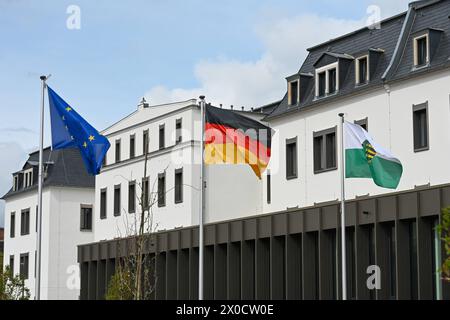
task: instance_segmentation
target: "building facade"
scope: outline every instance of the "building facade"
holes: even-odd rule
[[[370,179],[346,179],[347,277],[348,296],[353,299],[450,299],[449,284],[442,281],[438,270],[445,256],[436,231],[442,208],[450,205],[449,191],[450,173],[447,163],[450,156],[450,0],[428,0],[412,2],[406,12],[382,21],[379,26],[369,26],[308,49],[308,55],[298,72],[287,78],[287,90],[282,100],[255,110],[270,113],[262,119],[276,131],[272,146],[272,159],[260,187],[261,215],[254,215],[254,210],[233,215],[233,210],[215,215],[231,203],[213,197],[208,213],[209,223],[205,228],[205,295],[210,299],[338,299],[340,292],[339,204],[340,194],[340,160],[339,113],[344,113],[347,121],[355,122],[366,128],[376,142],[390,150],[403,164],[403,174],[399,187],[394,191],[377,187]],[[176,215],[184,228],[156,233],[155,246],[146,253],[155,257],[156,299],[196,299],[198,286],[198,230]],[[86,299],[99,299],[103,297],[123,242],[132,240],[122,239],[80,246],[78,251],[81,270],[81,298]],[[381,288],[370,291],[366,284],[368,267],[376,265],[381,269]],[[225,183],[232,189],[240,187],[240,179]],[[224,194],[210,188],[217,198]],[[233,203],[240,203],[240,198],[232,198]],[[219,166],[221,171],[231,169]]]
[[[195,99],[182,102],[160,105],[150,105],[144,99],[138,106],[137,110],[102,132],[112,144],[107,154],[105,163],[100,174],[96,176],[94,232],[96,241],[106,240],[133,235],[139,222],[141,209],[140,200],[143,188],[145,196],[149,199],[152,215],[153,231],[193,226],[197,224],[200,207],[200,144],[201,124],[200,109]],[[234,166],[205,166],[206,189],[205,194],[205,222],[212,222],[262,213],[262,183],[246,165]],[[242,112],[253,118],[261,119],[265,113]],[[144,177],[145,161],[147,157],[147,167]],[[238,178],[240,183],[236,184]]]
[[[79,267],[77,263],[77,245],[94,241],[92,229],[92,214],[94,202],[94,178],[86,173],[82,159],[77,149],[55,150],[48,148],[44,150],[44,181],[42,209],[41,276],[41,299],[58,299],[71,300],[79,298]],[[30,153],[29,158],[21,170],[13,174],[13,185],[9,192],[1,198],[5,201],[5,227],[4,266],[9,265],[14,275],[20,275],[25,281],[25,286],[30,289],[31,300],[36,296],[37,236],[38,225],[37,208],[38,196],[37,192],[38,176],[38,152]]]

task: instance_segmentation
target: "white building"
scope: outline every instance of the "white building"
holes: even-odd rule
[[[397,192],[425,185],[434,186],[449,183],[448,160],[450,156],[450,25],[448,16],[450,1],[420,1],[410,5],[409,11],[381,22],[380,28],[364,28],[308,49],[309,54],[298,72],[287,78],[287,93],[265,120],[277,131],[278,138],[274,139],[272,150],[273,155],[269,168],[271,175],[270,186],[266,176],[264,186],[264,212],[269,213],[296,207],[306,207],[340,198],[339,113],[344,113],[347,121],[363,124],[377,143],[390,150],[402,162],[404,171]],[[346,179],[346,199],[353,199],[358,196],[377,195],[393,191],[378,187],[369,179]]]
[[[94,201],[94,178],[88,175],[85,169],[78,149],[69,149],[53,151],[48,147],[44,152],[44,176],[42,224],[41,287],[41,299],[78,299],[79,293],[79,268],[77,262],[77,245],[91,242],[95,239],[92,230],[92,213]],[[30,289],[31,299],[35,298],[36,290],[36,272],[37,215],[38,151],[30,154],[22,170],[13,174],[13,188],[1,199],[5,200],[5,230],[4,265],[9,265],[15,274],[20,274],[25,280],[25,286]]]
[[[182,102],[151,106],[144,100],[139,105],[136,111],[101,132],[110,140],[111,146],[100,174],[96,176],[96,195],[94,232],[96,241],[116,238],[134,234],[131,229],[136,225],[134,220],[140,210],[135,194],[140,195],[144,174],[144,141],[148,141],[148,165],[147,172],[149,197],[156,201],[152,207],[154,230],[170,229],[198,225],[200,185],[200,142],[201,126],[200,109],[195,99]],[[205,167],[206,190],[205,195],[205,223],[214,222],[262,213],[262,182],[254,174],[249,165],[216,165]],[[261,119],[265,114],[259,113],[242,112],[253,118]],[[162,200],[157,199],[158,189],[163,196]]]

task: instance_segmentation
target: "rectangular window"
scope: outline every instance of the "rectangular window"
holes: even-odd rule
[[[142,194],[141,199],[142,197],[142,203],[145,209],[148,209],[150,204],[149,203],[149,178],[147,177],[142,179]]]
[[[29,263],[29,254],[27,253],[20,255],[20,275],[21,279],[25,280],[28,279]]]
[[[114,216],[120,216],[121,212],[121,185],[115,185],[114,190]]]
[[[14,275],[14,255],[10,255],[9,262],[10,273],[13,277]]]
[[[12,212],[10,216],[10,238],[14,238],[15,236],[15,212]]]
[[[354,123],[360,126],[366,131],[368,131],[368,118],[363,119],[354,121]]]
[[[333,170],[337,169],[336,150],[337,152],[336,141],[336,127],[314,133],[313,136],[314,169],[314,173],[320,173],[326,171]]]
[[[107,189],[105,188],[101,190],[100,195],[100,219],[106,219],[107,215]]]
[[[135,213],[136,205],[136,185],[135,181],[131,181],[130,183],[129,181],[128,196],[128,212],[131,213]]]
[[[121,161],[121,142],[119,138],[117,141],[116,139],[115,146],[115,162],[117,163]]]
[[[290,105],[297,105],[298,101],[298,89],[299,91],[298,81],[293,81],[289,83],[290,87]]]
[[[33,178],[33,173],[32,169],[24,172],[24,179],[23,184],[24,188],[28,188],[28,187],[32,186]]]
[[[143,153],[144,155],[149,152],[149,131],[147,130],[146,129],[143,133]]]
[[[357,59],[356,64],[357,62],[357,84],[363,84],[367,83],[369,79],[368,70],[368,60],[367,56],[365,57],[364,57]]]
[[[297,138],[292,138],[294,139],[287,139],[286,142],[286,177],[288,180],[297,178]]]
[[[105,167],[107,164],[107,153],[106,153],[103,159],[102,163],[102,167]]]
[[[159,126],[159,149],[164,149],[165,147],[165,125],[163,124]]]
[[[165,183],[165,173],[162,173],[158,175],[158,207],[164,207],[165,205],[165,192],[166,188]]]
[[[319,85],[318,92],[318,96],[321,97],[325,96],[326,90],[326,72],[322,72],[318,74],[319,79],[318,80],[318,87]]]
[[[428,37],[429,36],[425,35],[418,38],[414,39],[415,43],[414,47],[415,51],[415,66],[418,67],[423,66],[427,64],[429,60],[428,57]]]
[[[26,209],[21,211],[21,235],[28,235],[30,232],[30,210],[28,209]]]
[[[176,144],[181,143],[182,141],[182,120],[181,118],[176,120]]]
[[[80,212],[80,230],[83,231],[92,231],[92,206],[83,206],[82,204]]]
[[[130,136],[130,151],[129,149],[130,155],[130,159],[133,159],[135,156],[135,136],[134,134]]]
[[[328,70],[328,93],[331,94],[335,93],[337,90],[337,73],[335,68]]]
[[[183,202],[183,170],[182,168],[180,169],[175,170],[175,203],[179,203]]]
[[[19,188],[19,179],[18,175],[15,175],[13,178],[13,191],[17,191]]]
[[[413,106],[413,124],[414,146],[414,151],[417,152],[427,150],[429,149],[428,122],[428,102],[423,104]]]
[[[270,204],[271,202],[271,174],[269,170],[267,172],[267,197],[266,195],[267,199],[267,204]]]

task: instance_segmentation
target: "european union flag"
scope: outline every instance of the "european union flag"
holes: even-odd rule
[[[47,85],[49,100],[52,135],[52,149],[62,149],[72,147],[77,147],[80,151],[86,167],[89,174],[96,175],[99,173],[105,156],[110,146],[109,141],[103,136],[85,120],[66,102]]]

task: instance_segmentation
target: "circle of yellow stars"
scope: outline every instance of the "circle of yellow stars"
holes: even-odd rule
[[[91,142],[95,140],[95,136],[91,135],[88,138],[89,142]],[[68,112],[72,111],[72,108],[69,106],[68,105],[65,109],[67,113]],[[86,141],[84,141],[82,145],[85,148],[87,148],[88,145]],[[63,114],[62,119],[64,121],[65,121],[65,117]],[[68,130],[68,126],[66,125],[65,124],[65,129]],[[74,138],[75,137],[71,136],[71,139],[74,140]]]

